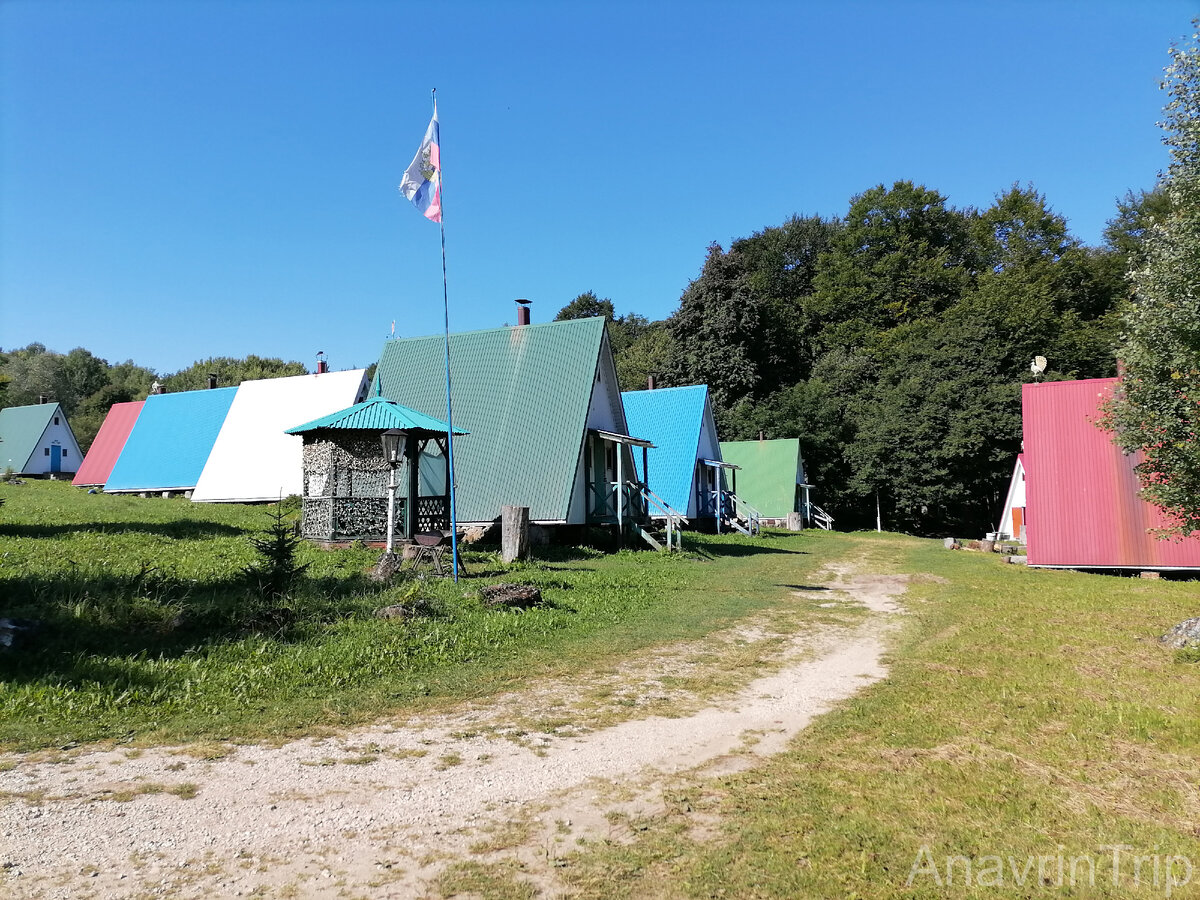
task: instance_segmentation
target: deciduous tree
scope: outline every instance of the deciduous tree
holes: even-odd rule
[[[1163,125],[1171,160],[1161,185],[1169,207],[1153,219],[1144,237],[1145,264],[1133,272],[1134,300],[1125,318],[1120,353],[1124,366],[1119,393],[1109,411],[1117,442],[1128,451],[1140,450],[1145,456],[1138,469],[1145,497],[1177,516],[1179,532],[1200,532],[1200,279],[1200,19],[1192,21],[1198,33],[1172,50],[1163,85],[1168,95]]]

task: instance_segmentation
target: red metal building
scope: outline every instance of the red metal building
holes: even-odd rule
[[[1112,435],[1098,426],[1102,403],[1111,397],[1117,378],[1072,381],[1025,384],[1023,390],[1023,424],[1026,501],[1025,521],[1028,561],[1033,566],[1076,568],[1183,569],[1200,568],[1200,537],[1176,540],[1156,538],[1150,531],[1172,524],[1166,512],[1141,499],[1135,468],[1141,454],[1126,455],[1112,440]]]
[[[72,482],[76,486],[101,486],[105,484],[141,412],[143,401],[115,403],[110,409]]]

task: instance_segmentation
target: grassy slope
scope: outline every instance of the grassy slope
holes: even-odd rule
[[[1191,888],[1175,888],[1175,896],[1194,896],[1200,879],[1200,714],[1200,667],[1159,648],[1155,638],[1173,624],[1200,611],[1198,585],[1017,568],[978,554],[947,552],[929,542],[862,535],[852,538],[864,547],[890,546],[903,554],[903,571],[939,575],[946,583],[917,582],[909,590],[911,612],[888,678],[804,732],[787,752],[738,777],[680,787],[668,815],[639,824],[632,844],[598,843],[579,852],[557,871],[581,897],[671,897],[1165,896],[1165,869],[1156,888],[1147,862],[1136,887],[1132,861],[1124,850],[1113,885],[1111,844],[1126,844],[1143,854],[1186,855],[1197,868]],[[969,887],[960,861],[954,885],[938,885],[927,867],[906,887],[921,845],[927,845],[944,881],[946,857],[962,854],[976,861]],[[1060,890],[1057,856],[1069,859],[1089,856],[1097,867],[1094,889],[1083,890],[1087,863],[1077,863],[1079,890]],[[1036,871],[1019,886],[1006,857],[1016,857],[1020,873],[1028,855],[1055,857],[1044,865],[1049,884],[1038,884]],[[700,841],[689,836],[693,811],[720,818],[719,837]],[[990,854],[1003,857],[1004,875],[978,868]]]
[[[240,573],[254,558],[246,537],[270,524],[265,509],[81,493],[63,483],[0,486],[0,614],[40,618],[47,623],[36,650],[0,654],[0,746],[30,748],[101,739],[152,741],[286,736],[324,725],[340,725],[446,698],[483,695],[535,676],[574,671],[660,642],[694,637],[780,601],[785,585],[798,583],[847,540],[828,536],[821,558],[801,552],[811,538],[776,534],[761,541],[693,536],[685,558],[648,553],[560,553],[554,560],[505,568],[493,555],[468,555],[473,576],[458,586],[440,580],[418,588],[433,602],[436,614],[409,622],[382,622],[370,616],[376,608],[406,599],[413,585],[380,588],[361,577],[378,554],[367,550],[302,551],[311,578],[297,600],[300,623],[285,636],[249,634],[237,625],[237,608],[248,601]],[[498,579],[538,583],[553,606],[520,614],[485,610],[464,592]]]

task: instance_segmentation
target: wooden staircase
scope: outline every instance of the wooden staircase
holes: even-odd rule
[[[652,520],[662,519],[664,523],[663,530],[659,531],[646,525],[634,523],[633,529],[651,548],[662,551],[682,550],[681,527],[690,524],[687,517],[675,510],[645,485],[631,481],[626,484],[629,490],[640,495]]]
[[[761,513],[755,508],[731,491],[725,491],[720,520],[731,529],[747,536],[758,536],[761,532]]]

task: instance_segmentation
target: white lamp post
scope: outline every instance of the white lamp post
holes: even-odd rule
[[[386,539],[386,553],[390,554],[393,549],[394,523],[396,479],[396,472],[401,462],[401,440],[405,435],[404,431],[395,428],[382,431],[381,440],[385,460],[389,467],[387,532]]]

